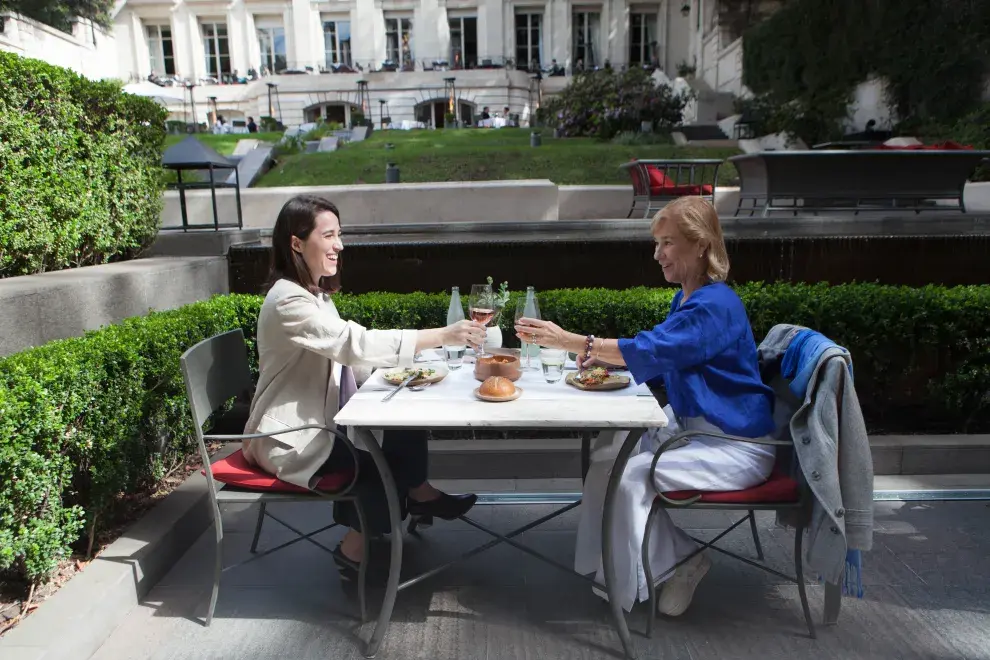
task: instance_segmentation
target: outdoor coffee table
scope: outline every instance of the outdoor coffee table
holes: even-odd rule
[[[592,433],[605,430],[630,430],[625,446],[630,448],[646,428],[666,426],[668,420],[658,402],[645,386],[634,386],[614,392],[583,392],[560,381],[552,385],[545,382],[538,361],[533,359],[534,369],[525,370],[515,385],[523,389],[522,397],[512,402],[490,403],[477,400],[472,391],[481,384],[473,376],[473,365],[466,362],[462,368],[453,371],[442,381],[422,391],[401,391],[387,403],[381,400],[392,388],[377,371],[334,417],[334,423],[351,428],[356,445],[368,450],[380,473],[385,489],[392,531],[389,575],[379,616],[367,647],[366,657],[375,657],[389,624],[397,592],[439,572],[452,565],[504,542],[567,572],[577,575],[570,567],[514,541],[515,537],[579,505],[575,502],[509,533],[500,534],[465,516],[461,520],[494,537],[492,541],[463,554],[455,560],[400,583],[402,540],[399,501],[395,482],[373,432],[397,429],[446,430],[468,430],[483,429],[505,431],[559,429],[582,431],[582,472],[587,471]],[[611,610],[627,656],[631,656],[630,638],[623,611],[613,590],[615,571],[612,561],[611,534],[602,533],[603,560]],[[619,479],[611,479],[605,502],[603,531],[611,529],[613,495]],[[624,470],[629,451],[621,451],[612,472]],[[580,575],[584,580],[593,581],[592,577]]]

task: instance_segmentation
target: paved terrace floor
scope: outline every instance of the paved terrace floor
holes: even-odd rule
[[[821,628],[817,642],[807,637],[795,585],[713,552],[714,567],[698,588],[692,607],[679,619],[660,619],[653,641],[635,633],[644,627],[644,608],[641,604],[629,619],[639,658],[673,660],[728,658],[967,659],[990,658],[990,506],[985,502],[877,502],[875,548],[865,556],[865,599],[845,598],[838,628]],[[209,529],[95,654],[94,660],[155,659],[358,659],[363,657],[354,633],[369,634],[355,619],[356,608],[342,589],[329,555],[305,541],[225,574],[212,627],[201,625],[208,601],[214,541]],[[511,548],[501,545],[400,594],[379,659],[523,660],[620,658],[620,642],[610,626],[607,606],[584,583]],[[421,538],[407,537],[404,573],[415,571],[489,539],[458,520],[433,526]],[[568,563],[572,562],[577,512],[572,512],[524,535],[519,539]],[[225,514],[227,563],[247,557],[257,510],[230,507]],[[766,561],[785,572],[792,571],[793,533],[773,527],[772,513],[759,518]],[[496,505],[476,508],[475,517],[501,531],[512,529],[551,510],[549,506]],[[326,504],[274,504],[270,510],[307,531],[323,525],[331,512]],[[730,518],[719,512],[674,512],[679,523],[701,538],[711,538]],[[745,525],[723,539],[723,546],[749,556],[754,550]],[[292,538],[276,523],[267,521],[261,547]],[[808,588],[814,617],[821,620],[822,588]],[[328,545],[335,544],[342,532],[336,528],[316,537]]]

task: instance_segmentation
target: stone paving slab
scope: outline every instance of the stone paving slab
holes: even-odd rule
[[[845,599],[838,627],[820,628],[818,641],[807,636],[795,585],[713,552],[714,568],[698,588],[692,607],[679,619],[661,619],[652,641],[637,633],[646,623],[642,605],[629,618],[637,651],[643,659],[702,660],[712,658],[990,658],[990,509],[986,502],[877,502],[875,549],[865,556],[865,599]],[[208,530],[95,653],[92,660],[128,660],[332,658],[342,660],[363,658],[357,635],[370,635],[370,626],[357,623],[355,602],[342,587],[327,553],[305,542],[225,574],[212,627],[202,625],[208,599],[214,540]],[[383,659],[520,660],[617,658],[621,656],[606,604],[592,594],[586,584],[502,545],[399,594],[393,620],[378,657]],[[461,523],[439,523],[418,538],[408,537],[403,572],[406,577],[489,538]],[[523,534],[520,540],[567,563],[572,562],[576,512],[570,512],[546,527]],[[758,516],[767,563],[786,572],[792,571],[793,533],[774,527],[772,513]],[[224,557],[229,562],[247,555],[255,513],[252,506],[228,509]],[[476,519],[505,531],[549,511],[551,506],[479,506]],[[293,504],[269,507],[290,522],[312,530],[326,523],[329,507]],[[675,512],[679,523],[700,538],[712,538],[729,513]],[[752,538],[743,526],[724,539],[726,548],[752,556]],[[261,547],[290,537],[269,520],[262,535]],[[821,620],[822,587],[810,582],[809,595],[815,621]],[[336,528],[315,537],[331,547],[343,532]]]

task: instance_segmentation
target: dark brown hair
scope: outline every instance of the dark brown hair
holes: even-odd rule
[[[322,277],[317,285],[313,285],[313,278],[301,254],[292,249],[292,236],[305,241],[315,228],[317,216],[325,212],[332,212],[340,221],[340,212],[334,204],[325,198],[314,195],[299,195],[288,200],[282,208],[276,220],[272,237],[271,263],[269,278],[266,289],[271,287],[276,281],[283,278],[299,284],[314,294],[324,293],[333,294],[340,290],[341,272],[340,274],[341,260],[338,254],[338,271],[333,277]]]

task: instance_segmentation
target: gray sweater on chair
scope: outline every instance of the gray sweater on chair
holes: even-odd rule
[[[814,495],[806,554],[807,565],[821,573],[825,581],[834,584],[842,579],[847,549],[868,550],[872,548],[873,528],[873,465],[867,432],[850,371],[851,356],[840,348],[828,348],[819,358],[803,399],[796,402],[796,409],[781,397],[777,398],[778,413],[790,417],[790,423],[780,429],[781,438],[792,438],[803,477]],[[779,362],[797,333],[806,328],[781,324],[773,327],[759,347],[762,364]],[[781,519],[786,524],[794,520]]]

